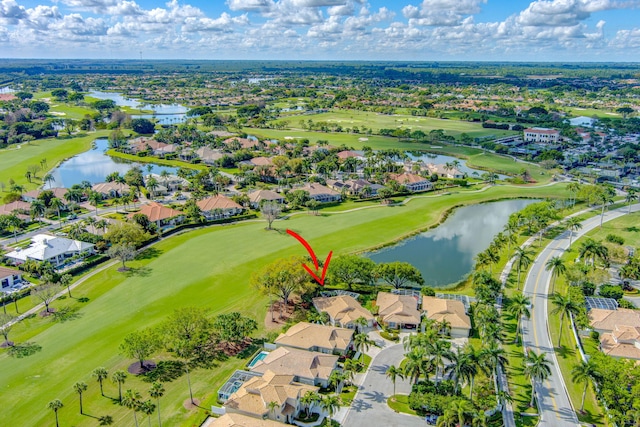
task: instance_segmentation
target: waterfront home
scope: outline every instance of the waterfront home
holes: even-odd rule
[[[338,295],[330,297],[318,297],[313,299],[314,306],[319,313],[324,312],[328,314],[331,325],[351,329],[355,329],[355,321],[363,317],[366,321],[366,327],[372,327],[374,323],[375,319],[371,312],[360,305],[356,299],[349,295]]]
[[[454,338],[469,337],[471,326],[471,322],[464,305],[461,301],[424,296],[422,302],[422,309],[426,317],[431,320],[441,323],[447,323],[450,328],[450,335]]]
[[[284,346],[306,350],[330,354],[345,354],[351,347],[354,331],[349,329],[326,325],[322,325],[306,322],[301,322],[292,326],[284,333],[280,334],[274,342],[277,346]]]
[[[262,360],[257,362],[251,368],[251,372],[264,373],[268,371],[272,371],[278,374],[289,375],[293,375],[295,380],[301,383],[328,388],[330,375],[338,368],[338,356],[334,355],[285,347],[280,347],[268,353]]]
[[[26,248],[19,248],[6,254],[5,257],[9,259],[13,264],[18,265],[23,263],[30,259],[41,262],[48,261],[55,267],[61,266],[70,258],[74,256],[87,256],[94,253],[94,244],[47,234],[39,234],[31,237],[31,244]]]
[[[409,295],[398,295],[382,291],[377,294],[376,305],[378,309],[378,315],[381,322],[390,328],[395,329],[417,329],[421,321],[421,314],[418,310],[418,301],[416,297]]]

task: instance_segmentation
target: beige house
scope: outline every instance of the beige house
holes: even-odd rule
[[[329,382],[329,378],[332,372],[337,369],[338,357],[339,356],[284,347],[279,347],[272,351],[263,359],[257,362],[251,369],[252,372],[265,373],[269,371],[285,375],[293,375],[296,381],[305,384],[327,387]]]
[[[228,399],[224,406],[229,413],[237,413],[263,419],[269,419],[287,423],[291,423],[302,407],[300,400],[308,391],[317,392],[318,387],[303,384],[295,382],[293,375],[279,375],[267,370],[262,377],[255,377],[247,381],[234,393]],[[276,403],[275,408],[270,408],[271,401]]]
[[[32,190],[23,194],[22,195],[22,199],[27,202],[32,202],[36,200],[43,191],[49,191],[53,193],[54,197],[58,198],[64,203],[66,203],[66,199],[64,198],[68,191],[68,189],[63,187],[55,187],[48,189],[40,189]]]
[[[249,199],[251,207],[257,209],[262,201],[271,201],[276,202],[282,204],[285,202],[285,198],[280,194],[270,190],[256,190],[251,192],[247,195]]]
[[[209,220],[225,218],[242,213],[243,207],[229,198],[221,195],[215,195],[217,196],[208,197],[197,202],[197,205],[201,210],[204,216]]]
[[[227,413],[217,418],[209,417],[201,427],[282,427],[284,424],[267,419],[260,419],[248,416],[238,413]]]
[[[415,174],[405,172],[401,174],[391,174],[390,179],[406,187],[408,191],[413,192],[418,192],[431,190],[433,189],[433,185],[430,180]]]
[[[316,324],[305,322],[301,322],[289,328],[285,333],[279,335],[275,341],[276,347],[284,346],[329,354],[345,354],[347,350],[351,347],[354,331],[349,329],[325,325]]]
[[[309,197],[321,203],[334,202],[341,200],[341,195],[336,191],[330,188],[317,183],[306,183],[303,187],[295,188],[295,190],[303,190],[309,193]]]
[[[92,185],[92,190],[98,193],[100,193],[103,199],[118,197],[125,195],[130,193],[130,186],[124,183],[110,182],[103,182]]]
[[[164,206],[156,202],[152,202],[142,206],[139,212],[131,213],[127,216],[131,219],[134,215],[139,213],[147,216],[151,222],[155,223],[160,228],[170,226],[174,226],[184,221],[185,217],[183,212]]]
[[[378,308],[378,315],[381,321],[390,328],[399,329],[417,329],[421,321],[421,313],[417,310],[418,302],[416,297],[409,295],[397,295],[386,292],[379,292],[377,297],[376,304]]]
[[[613,357],[633,359],[640,360],[640,312],[636,310],[625,309],[621,308],[616,310],[598,309],[594,308],[589,311],[588,315],[592,329],[600,333],[600,347],[601,351]]]
[[[22,282],[22,271],[4,267],[0,266],[0,296],[2,292],[7,292],[13,290],[13,287],[17,285]]]
[[[450,331],[451,337],[455,338],[468,337],[471,329],[471,322],[469,317],[466,313],[465,306],[461,301],[426,296],[423,297],[422,308],[426,317],[439,323],[446,322],[450,325]]]
[[[366,309],[354,298],[348,295],[339,295],[331,297],[320,297],[312,299],[314,306],[319,313],[326,312],[332,325],[351,329],[355,329],[355,321],[361,317],[367,321],[367,327],[372,327],[375,320],[374,316]]]

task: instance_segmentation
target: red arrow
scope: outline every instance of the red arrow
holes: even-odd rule
[[[303,268],[322,286],[324,286],[324,282],[326,275],[327,269],[331,259],[332,251],[330,251],[327,258],[324,263],[322,271],[321,277],[318,277],[317,273],[319,269],[319,266],[317,258],[313,250],[307,241],[299,235],[293,231],[287,228],[286,232],[290,235],[298,240],[306,249],[311,257],[315,267],[315,272],[310,269],[306,264],[302,263]]]

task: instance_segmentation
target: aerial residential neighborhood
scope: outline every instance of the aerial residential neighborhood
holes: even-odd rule
[[[162,4],[114,0],[109,2],[5,0],[0,8],[0,365],[0,426],[355,427],[563,427],[640,425],[640,77],[637,2],[539,0],[526,2],[482,1],[231,0],[223,2],[173,1]]]

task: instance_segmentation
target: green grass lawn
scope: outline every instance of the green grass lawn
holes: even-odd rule
[[[7,184],[5,191],[8,191],[8,180],[12,178],[17,184],[24,185],[28,191],[42,185],[41,179],[46,172],[41,170],[37,175],[38,179],[32,179],[33,183],[28,183],[25,174],[29,165],[39,165],[42,159],[46,159],[45,169],[49,170],[55,167],[57,163],[89,149],[95,139],[107,136],[110,131],[103,130],[89,133],[85,136],[70,138],[52,138],[33,141],[29,144],[20,144],[19,149],[15,146],[0,150],[0,182]]]
[[[417,416],[417,414],[414,410],[409,407],[408,399],[408,395],[396,394],[387,399],[387,403],[389,407],[393,410],[397,412],[405,413],[411,415]]]
[[[579,116],[593,117],[604,118],[622,118],[621,114],[609,110],[603,109],[588,108],[570,107],[563,108],[574,116],[578,117]]]
[[[300,215],[274,225],[280,230],[267,232],[263,221],[203,229],[172,237],[157,244],[144,259],[131,262],[132,272],[121,274],[113,267],[95,275],[74,292],[74,298],[87,297],[89,302],[81,303],[70,299],[54,302],[53,306],[60,309],[67,305],[75,305],[79,308],[72,318],[64,322],[53,322],[49,319],[33,318],[15,328],[11,337],[17,342],[34,342],[43,349],[26,358],[12,358],[1,350],[0,397],[6,407],[13,409],[3,417],[8,425],[49,425],[54,417],[44,406],[52,399],[59,398],[66,404],[59,414],[63,425],[95,425],[97,420],[77,413],[77,397],[70,387],[77,381],[84,381],[91,386],[85,397],[86,412],[98,416],[111,414],[119,425],[132,424],[130,412],[99,396],[98,387],[89,374],[97,367],[104,366],[111,371],[124,368],[131,362],[118,354],[118,346],[127,332],[157,325],[175,308],[192,305],[208,308],[211,314],[237,310],[255,317],[261,328],[266,309],[266,300],[249,285],[250,274],[278,257],[303,254],[304,249],[283,230],[288,227],[305,237],[320,257],[332,250],[337,254],[360,251],[396,239],[436,222],[448,207],[462,203],[473,203],[514,196],[542,197],[554,195],[566,196],[564,186],[518,188],[497,186],[482,192],[413,200],[405,206],[389,207],[328,215]],[[188,397],[184,376],[165,384],[167,395],[163,398],[162,415],[167,425],[197,426],[204,414],[201,410],[189,412],[182,407],[182,401]],[[203,408],[215,402],[217,389],[232,370],[243,365],[247,361],[233,359],[212,370],[198,370],[192,374],[193,389]],[[145,392],[149,385],[131,377],[124,386]],[[113,397],[115,388],[109,382],[105,392]],[[160,354],[155,361],[169,356]]]
[[[112,149],[108,149],[106,153],[110,156],[119,158],[139,163],[150,163],[167,166],[173,167],[180,168],[180,167],[190,169],[203,170],[207,169],[207,166],[203,164],[193,164],[188,162],[184,162],[179,160],[174,160],[162,159],[152,156],[140,156],[123,153],[117,151]]]

